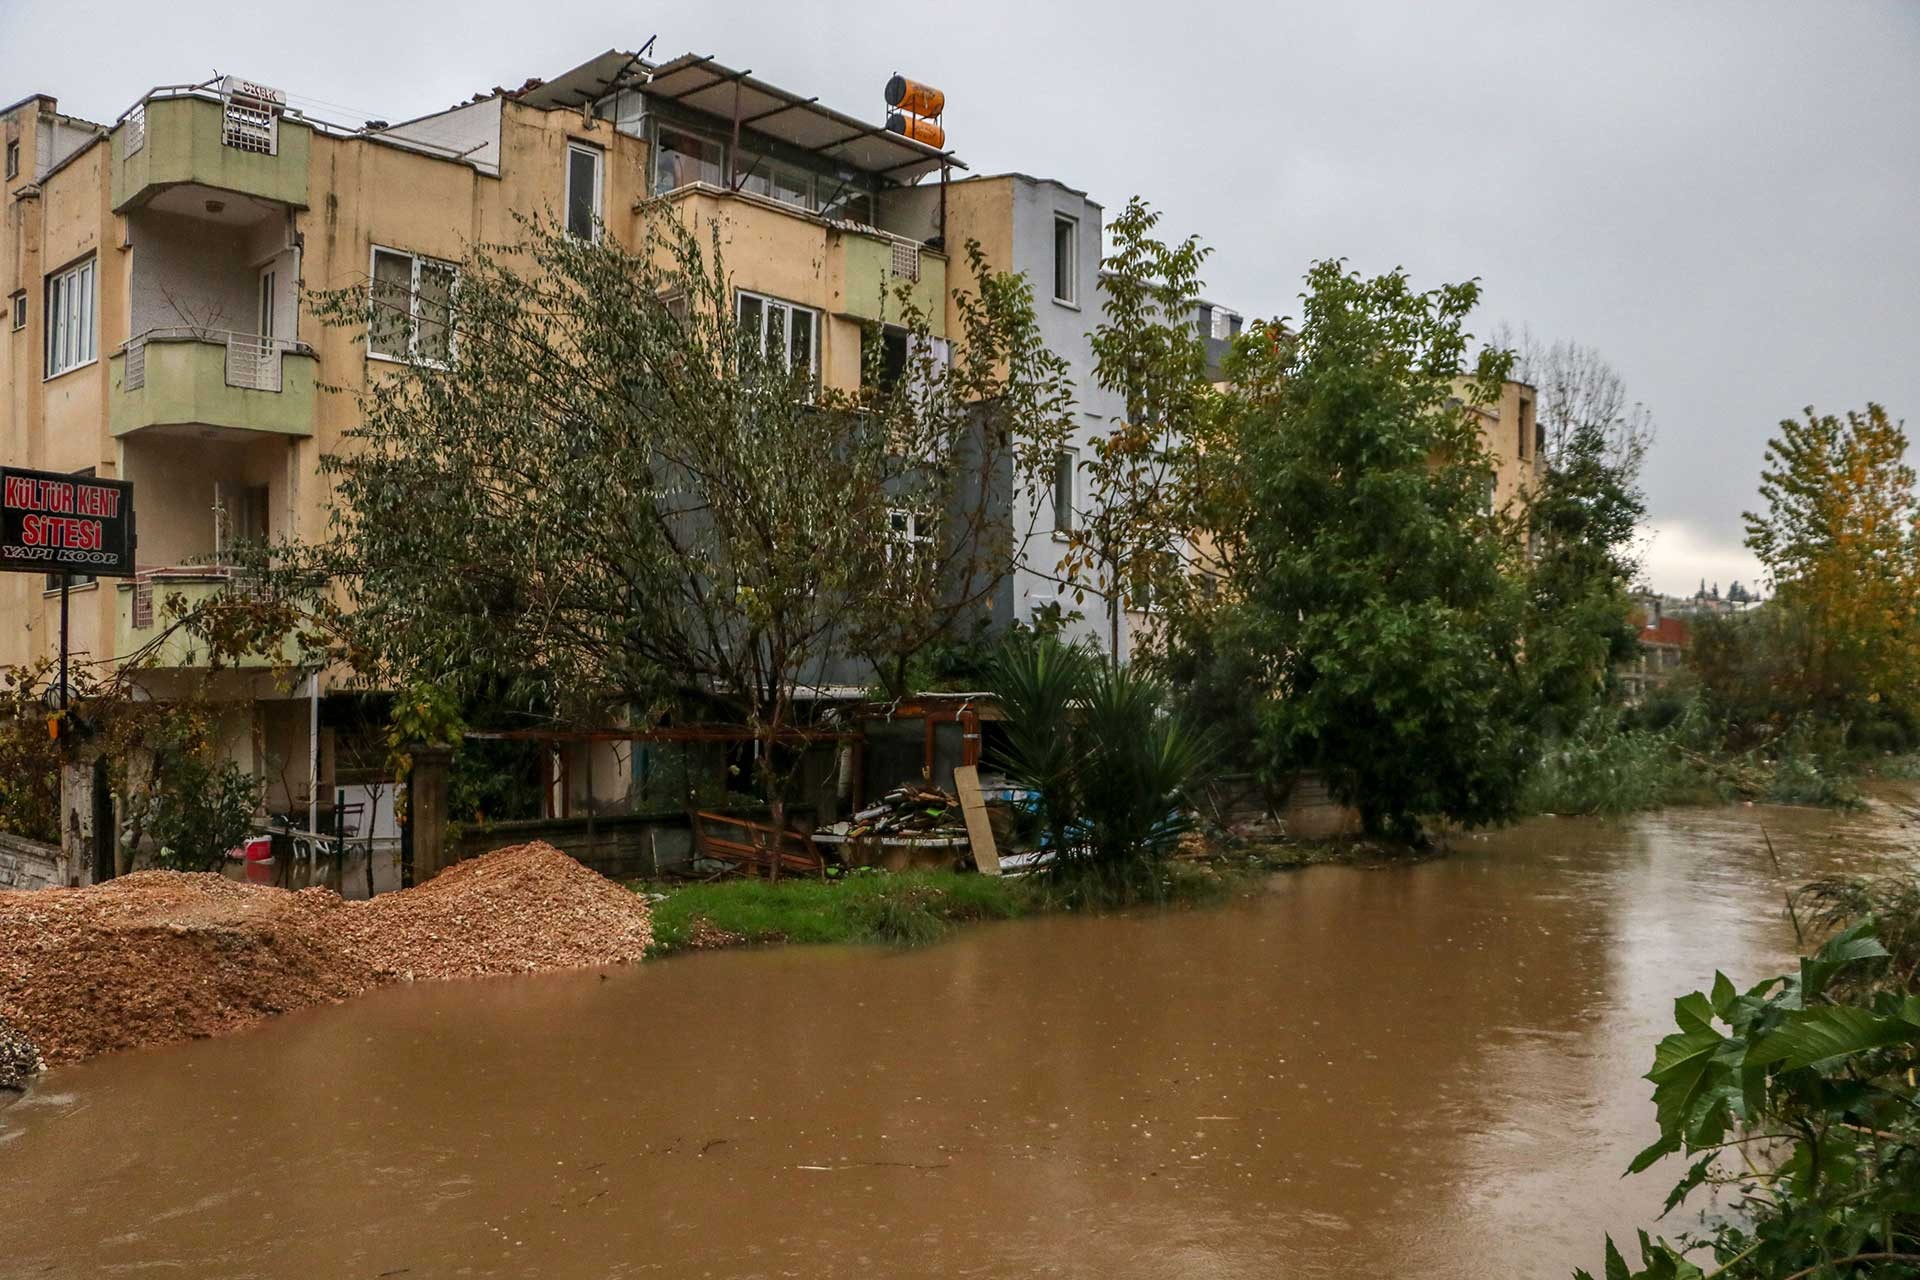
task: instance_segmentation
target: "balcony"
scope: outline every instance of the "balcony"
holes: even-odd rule
[[[302,120],[276,115],[256,137],[239,137],[229,115],[237,108],[206,90],[156,91],[129,112],[113,130],[111,205],[117,213],[141,206],[175,187],[192,186],[305,208],[308,203],[308,167],[311,127]]]
[[[947,260],[944,254],[876,229],[829,221],[808,211],[764,197],[693,182],[666,197],[675,213],[705,244],[713,226],[718,225],[725,264],[737,287],[860,321],[899,323],[901,308],[894,294],[904,283],[915,305],[924,312],[934,337],[945,337]]]
[[[123,660],[139,655],[161,669],[176,669],[209,665],[206,642],[176,624],[181,614],[171,607],[177,603],[186,612],[197,608],[227,589],[234,571],[218,566],[142,570],[135,578],[119,581],[115,629],[115,653]],[[224,666],[255,670],[293,663],[298,657],[298,643],[290,636],[271,654],[250,653],[241,658],[224,662]]]
[[[201,427],[299,437],[313,434],[317,361],[310,350],[298,344],[252,335],[182,326],[149,330],[133,338],[111,358],[110,429],[115,438],[155,427]]]

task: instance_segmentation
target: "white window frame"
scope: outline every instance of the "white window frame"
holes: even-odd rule
[[[6,142],[5,157],[5,179],[10,180],[18,176],[20,165],[20,145],[17,139]]]
[[[422,265],[446,268],[451,275],[450,294],[457,288],[460,272],[457,263],[414,252],[376,243],[369,250],[369,308],[377,304],[373,294],[379,283],[375,273],[378,257],[383,254],[410,259],[409,300],[407,320],[407,355],[398,355],[374,350],[372,326],[370,321],[367,345],[367,359],[445,367],[447,362],[419,355],[418,345],[421,328],[420,305],[420,280]],[[458,339],[457,326],[450,311],[448,319],[448,358],[457,351]]]
[[[97,359],[97,258],[92,254],[46,277],[43,295],[46,316],[45,377],[50,379],[94,363]]]
[[[1078,496],[1078,480],[1079,450],[1072,448],[1063,448],[1056,451],[1052,483],[1049,492],[1049,500],[1053,516],[1053,533],[1056,538],[1067,538],[1079,527]],[[1063,513],[1061,499],[1062,464],[1065,464],[1066,492],[1066,505]]]
[[[931,555],[933,549],[935,520],[931,512],[903,506],[888,506],[887,511],[887,559],[890,564],[910,562],[918,556]],[[903,519],[904,525],[896,524]]]
[[[588,156],[593,161],[593,190],[591,194],[592,222],[589,234],[580,238],[596,241],[602,236],[604,225],[605,152],[601,148],[569,139],[567,147],[564,193],[564,221],[568,234],[580,235],[573,230],[571,223],[574,200],[574,158],[576,154]]]
[[[784,365],[791,373],[791,314],[798,312],[808,314],[811,318],[809,362],[808,375],[817,382],[819,378],[821,344],[824,313],[816,309],[750,290],[736,289],[735,318],[739,322],[742,303],[749,298],[756,300],[762,305],[758,338],[760,351],[764,354],[770,315],[774,308],[781,308],[788,314],[788,320],[783,329],[788,336],[783,346]]]
[[[1078,309],[1080,219],[1057,211],[1053,215],[1052,255],[1053,259],[1053,301],[1057,304]],[[1060,233],[1063,226],[1068,230],[1068,269],[1066,275],[1068,291],[1065,295],[1060,294],[1061,271]]]
[[[11,330],[16,332],[23,329],[26,325],[28,314],[27,294],[25,290],[18,290],[11,295],[10,300]]]

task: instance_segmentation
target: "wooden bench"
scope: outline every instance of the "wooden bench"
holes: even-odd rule
[[[776,855],[780,870],[816,874],[825,879],[825,858],[808,834],[795,831],[780,831],[770,825],[716,812],[694,811],[689,816],[696,856],[729,862],[762,874],[770,874]]]

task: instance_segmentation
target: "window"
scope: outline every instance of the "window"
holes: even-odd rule
[[[48,278],[46,284],[46,376],[50,378],[94,361],[96,352],[95,311],[95,259],[89,259]]]
[[[743,334],[752,348],[766,355],[769,360],[779,357],[789,371],[801,370],[811,376],[817,368],[818,313],[810,309],[761,295],[740,292],[737,296],[736,311]]]
[[[395,359],[445,363],[453,355],[454,329],[452,301],[458,270],[453,264],[395,250],[376,248],[373,253],[368,349],[371,354]]]
[[[25,291],[18,291],[11,296],[10,304],[11,320],[11,327],[15,332],[25,327],[27,320],[27,297]]]
[[[1055,455],[1053,493],[1054,529],[1056,533],[1070,533],[1075,527],[1075,479],[1077,456],[1074,450],[1061,450]]]
[[[258,280],[257,332],[262,337],[271,339],[274,335],[274,329],[277,271],[270,267],[261,270]]]
[[[675,129],[660,127],[656,133],[654,193],[662,194],[696,182],[720,187],[724,183],[725,147],[722,143]]]
[[[67,582],[70,588],[91,584],[97,580],[95,575],[71,570],[67,575]],[[44,588],[48,591],[58,591],[62,584],[62,574],[58,572],[49,572],[44,575]],[[95,478],[97,468],[89,467],[70,473],[78,478]]]
[[[833,220],[852,222],[869,226],[874,225],[873,198],[868,192],[846,185],[844,180],[836,185],[833,179],[821,178],[820,212],[822,216]]]
[[[1054,225],[1054,276],[1053,295],[1055,301],[1070,305],[1077,305],[1077,290],[1078,264],[1077,241],[1078,223],[1072,218],[1056,214]]]
[[[567,160],[566,225],[569,233],[581,239],[594,240],[598,238],[601,223],[602,185],[602,154],[598,149],[577,144],[569,144]]]
[[[890,507],[888,511],[888,541],[887,556],[890,564],[904,565],[928,556],[932,552],[934,523],[931,514],[902,507]]]
[[[1530,425],[1532,402],[1524,397],[1518,400],[1518,415],[1517,456],[1523,460],[1528,457],[1532,433]]]
[[[5,178],[10,180],[18,176],[19,168],[20,150],[19,141],[8,141],[5,150]]]
[[[891,392],[907,369],[909,334],[905,329],[887,326],[876,330],[870,327],[862,332],[862,386]]]
[[[814,179],[812,174],[760,156],[742,155],[740,160],[745,169],[738,182],[741,190],[805,209],[812,209],[814,204]]]

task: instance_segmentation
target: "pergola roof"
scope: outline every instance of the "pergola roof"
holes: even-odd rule
[[[510,96],[528,105],[547,110],[585,107],[622,88],[634,88],[656,100],[672,102],[754,131],[832,162],[869,172],[898,183],[909,183],[946,165],[960,170],[968,167],[951,153],[820,105],[816,97],[803,97],[717,63],[711,56],[686,54],[656,66],[645,62],[638,54],[610,50],[554,78]]]

